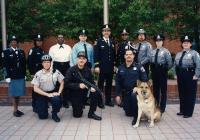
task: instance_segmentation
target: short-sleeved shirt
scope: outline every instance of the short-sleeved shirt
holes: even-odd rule
[[[50,72],[45,72],[43,68],[42,70],[38,71],[35,75],[32,81],[30,82],[34,85],[40,86],[39,87],[39,88],[46,92],[47,91],[51,91],[55,89],[56,83],[57,81],[60,82],[64,79],[64,76],[57,70],[53,73],[52,69]]]

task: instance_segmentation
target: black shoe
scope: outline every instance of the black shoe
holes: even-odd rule
[[[120,103],[118,106],[122,108],[123,107],[123,103]]]
[[[13,112],[13,116],[17,117],[21,117],[23,115],[21,115],[16,111],[17,112]]]
[[[56,115],[58,114],[52,114],[52,119],[56,122],[60,122],[60,118]]]
[[[184,114],[182,112],[178,112],[177,115],[180,116]]]
[[[114,103],[112,102],[106,102],[105,105],[112,107],[114,107]]]
[[[64,109],[65,108],[69,108],[69,104],[68,103],[64,103],[66,104],[63,104]]]
[[[102,109],[105,109],[105,106],[103,104],[99,104],[98,107]]]
[[[189,118],[193,116],[185,115],[184,114],[183,118]]]
[[[101,120],[103,119],[99,116],[93,113],[94,114],[88,114],[88,118],[91,118],[95,120]]]
[[[137,120],[137,119],[134,118],[132,121],[132,125],[135,125]]]
[[[16,111],[19,115],[23,116],[21,115],[24,115],[24,113],[18,110]]]

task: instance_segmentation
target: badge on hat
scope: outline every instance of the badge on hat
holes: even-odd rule
[[[188,40],[190,38],[187,36],[185,36],[185,40]]]
[[[145,34],[147,32],[143,29],[139,29],[138,32],[138,34]]]

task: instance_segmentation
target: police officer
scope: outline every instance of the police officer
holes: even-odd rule
[[[111,100],[112,81],[114,71],[114,67],[116,59],[116,54],[115,45],[114,41],[110,38],[111,32],[111,30],[108,24],[105,24],[102,29],[102,33],[103,37],[97,40],[97,44],[94,47],[94,53],[95,71],[97,73],[99,73],[98,85],[101,90],[105,89],[104,88],[104,82],[106,82],[105,91],[105,105],[107,105],[113,107],[114,105],[114,104]]]
[[[167,76],[168,68],[169,70],[172,66],[172,60],[170,52],[165,48],[163,46],[163,42],[165,38],[163,35],[159,34],[155,36],[154,39],[156,43],[156,49],[152,50],[150,54],[150,59],[152,75],[153,85],[153,93],[158,105],[160,108],[162,113],[165,112],[167,97]]]
[[[42,48],[43,42],[43,36],[39,34],[35,35],[34,36],[34,47],[30,49],[28,54],[27,63],[28,68],[31,75],[34,76],[36,72],[42,69],[42,65],[41,58],[44,54],[44,52]],[[37,112],[37,110],[35,104],[35,100],[37,97],[37,92],[36,94],[33,90],[32,92],[32,103],[33,111],[36,112]]]
[[[43,36],[39,34],[35,35],[34,36],[34,47],[29,50],[27,61],[28,68],[31,75],[35,75],[36,72],[42,69],[41,58],[44,54],[44,52],[42,48],[43,42]]]
[[[25,95],[25,84],[26,66],[26,60],[24,51],[18,47],[18,41],[17,37],[13,35],[10,39],[9,41],[10,43],[10,47],[3,51],[2,55],[3,59],[3,65],[6,69],[6,73],[7,73],[6,77],[6,81],[8,84],[8,91],[9,95],[13,98],[13,102],[14,110],[13,115],[16,117],[20,117],[25,114],[24,113],[18,110],[18,108],[20,97]]]
[[[63,74],[61,75],[65,75],[67,71],[70,66],[69,61],[70,61],[71,47],[68,45],[64,44],[64,36],[60,34],[59,36],[58,34],[57,40],[57,44],[53,45],[50,49],[49,51],[49,55],[52,57],[53,63],[53,68],[57,69]],[[64,89],[63,97],[62,101],[63,99],[62,103],[65,108],[68,108],[69,107],[68,100],[69,100],[68,93],[67,89]]]
[[[82,31],[81,29],[78,33],[79,38],[79,42],[74,45],[72,49],[70,60],[70,66],[72,66],[76,65],[77,54],[81,51],[84,51],[86,55],[87,59],[87,63],[86,65],[90,68],[92,68],[94,64],[93,53],[93,47],[90,43],[86,42],[87,38],[87,31],[83,29]]]
[[[46,54],[44,55],[43,55],[41,59],[42,63],[43,69],[39,70],[35,75],[31,83],[34,85],[34,93],[35,91],[38,95],[36,101],[36,106],[39,119],[47,119],[48,117],[48,103],[49,101],[52,105],[52,119],[56,122],[60,122],[60,118],[57,115],[57,114],[60,110],[61,106],[61,103],[60,96],[64,87],[64,76],[56,69],[51,69],[51,63],[52,59],[50,55]],[[59,88],[58,90],[54,90],[56,89],[56,82],[59,82],[60,84]]]
[[[200,73],[200,58],[199,53],[194,50],[191,49],[192,44],[192,39],[189,35],[185,35],[185,36],[181,38],[182,45],[183,49],[182,51],[177,53],[175,58],[174,67],[176,71],[175,79],[177,77],[179,95],[180,101],[180,112],[176,114],[179,115],[183,115],[184,118],[187,118],[192,117],[194,109],[196,97],[197,85],[197,81],[199,77]]]
[[[65,80],[65,86],[69,87],[70,91],[70,97],[72,105],[73,112],[73,116],[78,118],[82,116],[83,112],[84,102],[85,97],[87,94],[89,89],[90,93],[90,108],[88,114],[88,118],[91,118],[97,120],[101,120],[101,117],[98,116],[94,113],[96,110],[98,98],[98,96],[95,89],[91,87],[87,87],[87,85],[80,80],[83,78],[92,83],[95,84],[95,83],[93,80],[91,70],[86,66],[85,65],[87,61],[87,57],[84,51],[80,51],[77,55],[77,64],[69,69],[66,75]]]
[[[135,47],[137,50],[136,57],[135,55],[135,60],[136,62],[141,64],[144,67],[148,77],[149,73],[149,57],[148,57],[152,49],[152,45],[148,42],[146,40],[146,31],[143,29],[139,29],[137,34],[138,40],[139,41],[136,45]]]
[[[119,104],[121,103],[120,95],[123,90],[125,92],[123,109],[124,109],[126,115],[129,116],[134,116],[134,120],[133,118],[132,125],[133,125],[136,123],[138,110],[137,103],[136,95],[133,92],[134,87],[137,85],[137,80],[146,81],[148,80],[145,70],[142,65],[139,64],[134,62],[135,53],[137,53],[130,50],[125,50],[125,56],[124,54],[125,60],[125,64],[120,65],[116,74],[115,81],[116,87],[115,92],[116,90],[116,97],[115,99],[118,105]]]
[[[117,66],[118,66],[124,63],[125,62],[124,58],[125,50],[128,49],[134,50],[134,48],[128,38],[129,38],[129,33],[125,30],[127,29],[123,29],[123,32],[122,30],[121,35],[122,41],[119,43],[117,53]]]

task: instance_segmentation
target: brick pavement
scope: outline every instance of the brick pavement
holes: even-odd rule
[[[113,108],[107,107],[103,110],[98,109],[96,114],[103,115],[103,121],[98,121],[92,120],[87,118],[88,107],[84,110],[84,114],[82,118],[73,118],[71,108],[68,109],[62,108],[59,114],[61,118],[61,123],[55,123],[50,117],[46,120],[39,120],[36,114],[32,112],[32,108],[29,106],[21,106],[20,108],[25,114],[22,118],[17,118],[12,116],[12,106],[0,106],[0,140],[46,140],[44,139],[53,140],[154,140],[180,140],[184,139],[190,140],[194,139],[199,140],[200,138],[200,104],[196,105],[193,117],[186,119],[176,115],[176,112],[178,112],[179,104],[168,104],[167,107],[166,112],[164,113],[160,122],[156,123],[154,128],[148,128],[148,123],[143,121],[138,129],[132,128],[131,124],[132,118],[124,116],[124,111],[120,108],[116,106]]]

